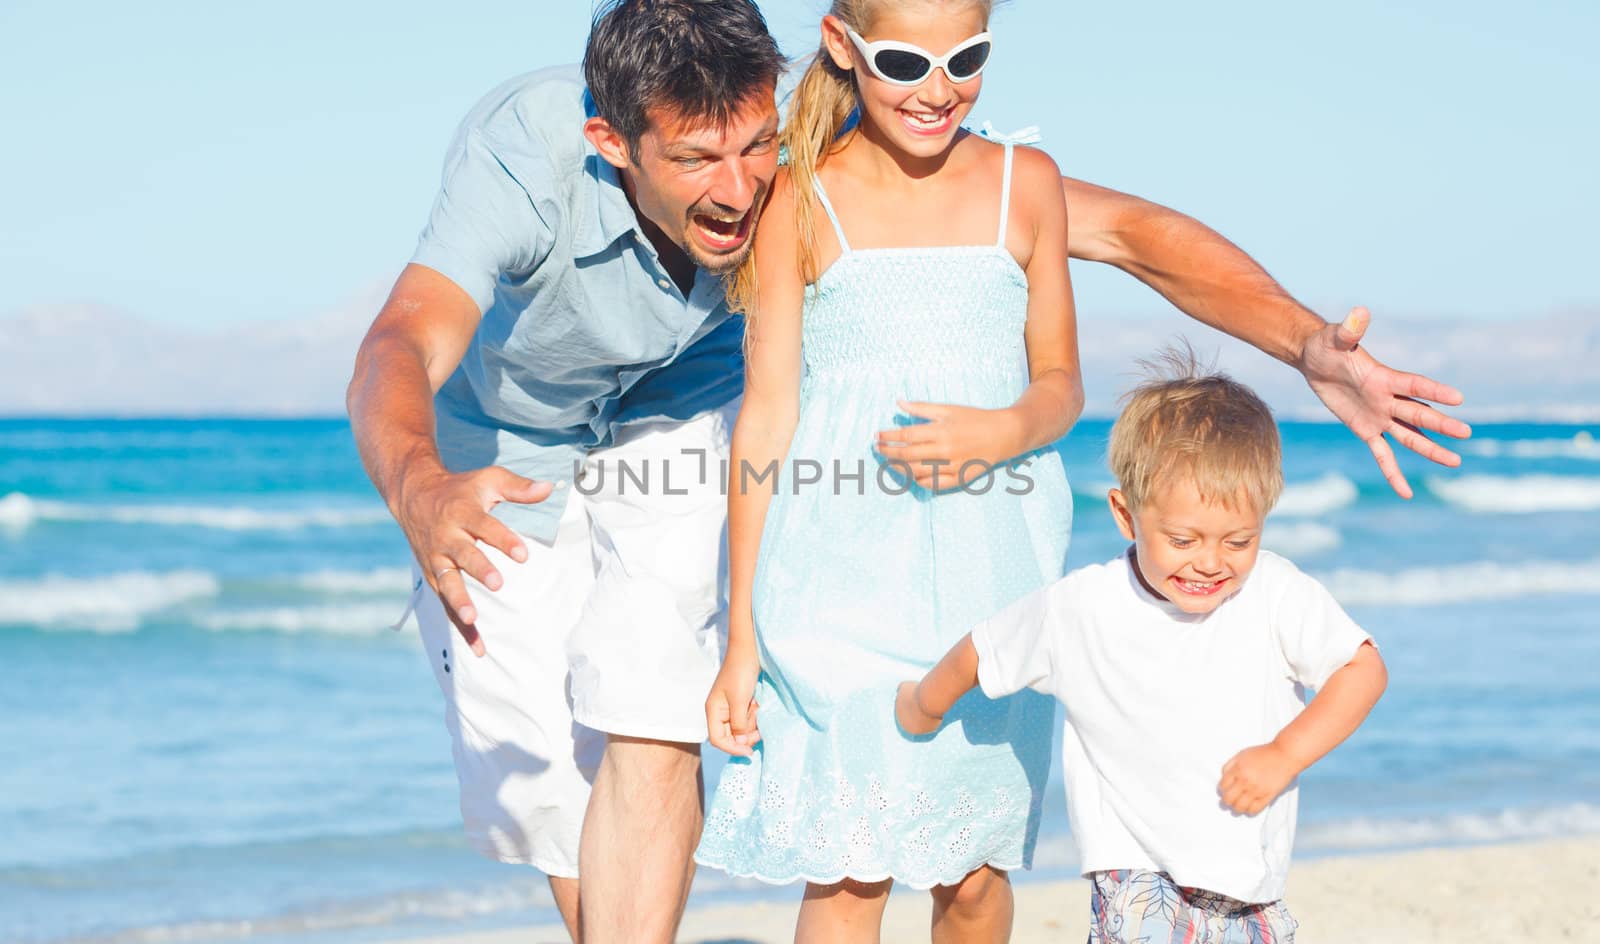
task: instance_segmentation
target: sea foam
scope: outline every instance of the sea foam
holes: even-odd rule
[[[1529,513],[1559,511],[1600,511],[1600,477],[1539,475],[1510,476],[1468,475],[1450,479],[1433,477],[1426,480],[1428,490],[1449,504],[1474,513]]]
[[[1305,482],[1287,484],[1271,514],[1280,517],[1312,517],[1326,515],[1354,504],[1360,495],[1356,484],[1348,478],[1338,473],[1328,473],[1318,478]]]
[[[393,520],[382,507],[319,507],[272,509],[235,505],[99,504],[75,503],[35,498],[14,491],[0,499],[0,526],[12,530],[24,530],[38,522],[84,522],[206,528],[229,531],[291,531],[318,528],[332,529],[378,525]]]
[[[1332,594],[1344,605],[1367,605],[1386,604],[1419,605],[1564,594],[1600,594],[1600,559],[1573,562],[1551,561],[1529,561],[1516,564],[1494,561],[1478,561],[1446,566],[1413,568],[1389,572],[1348,569],[1339,569],[1316,575]]]
[[[214,575],[201,571],[184,570],[161,573],[137,571],[85,578],[50,575],[37,578],[0,581],[0,598],[6,601],[0,609],[0,624],[27,625],[46,630],[113,632],[135,631],[147,615],[219,595],[221,585]]]
[[[1468,441],[1459,448],[1466,454],[1489,458],[1545,459],[1552,458],[1600,461],[1600,441],[1589,431],[1581,431],[1569,438],[1545,438],[1510,440],[1485,439]]]

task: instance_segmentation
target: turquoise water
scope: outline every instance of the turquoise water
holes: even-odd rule
[[[413,630],[388,631],[406,602],[406,546],[361,471],[344,421],[0,421],[0,640],[6,673],[0,692],[0,941],[266,941],[309,933],[344,940],[552,919],[548,895],[538,874],[480,859],[459,839],[453,774],[438,694]],[[1392,686],[1367,726],[1303,779],[1301,855],[1600,831],[1600,453],[1593,428],[1545,425],[1479,426],[1461,473],[1406,463],[1419,497],[1407,504],[1389,493],[1363,447],[1338,426],[1284,426],[1289,492],[1269,528],[1268,542],[1323,579],[1383,645]],[[1079,501],[1073,560],[1100,561],[1121,549],[1103,506],[1105,422],[1083,422],[1066,452]],[[1069,874],[1074,862],[1060,794],[1053,790],[1037,874]],[[750,887],[707,874],[696,888],[701,900],[750,893]]]

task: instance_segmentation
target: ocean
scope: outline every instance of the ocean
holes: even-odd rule
[[[442,703],[412,626],[391,632],[406,603],[407,547],[361,470],[344,420],[11,420],[0,420],[0,648],[8,676],[0,686],[0,940],[21,944],[317,940],[356,941],[556,920],[547,888],[536,872],[481,860],[461,838]],[[1299,856],[1600,833],[1600,429],[1562,425],[1479,425],[1457,472],[1404,461],[1418,496],[1408,503],[1392,495],[1362,444],[1337,425],[1284,424],[1287,492],[1264,541],[1319,577],[1380,643],[1391,672],[1390,689],[1366,726],[1302,778]],[[1078,503],[1072,557],[1079,564],[1109,559],[1122,548],[1104,506],[1106,422],[1082,422],[1065,449]],[[1057,777],[1032,878],[1074,874],[1074,856]],[[702,872],[695,902],[754,895],[797,896]]]

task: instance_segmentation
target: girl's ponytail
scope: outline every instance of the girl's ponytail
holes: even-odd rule
[[[807,69],[791,98],[788,116],[780,140],[787,157],[795,203],[798,251],[796,264],[805,285],[814,282],[819,274],[817,261],[814,186],[817,169],[832,149],[846,123],[858,105],[852,74],[834,63],[826,48],[822,46]],[[752,252],[734,274],[727,292],[730,310],[746,314],[747,322],[753,319],[756,290],[755,253]],[[835,15],[839,15],[838,7],[852,6],[847,3],[834,3]]]

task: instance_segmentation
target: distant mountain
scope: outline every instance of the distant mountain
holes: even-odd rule
[[[376,288],[312,318],[245,324],[213,332],[162,325],[112,308],[82,304],[33,307],[0,319],[0,415],[337,415],[343,413],[343,397],[356,347],[382,302],[383,291]],[[1486,322],[1378,317],[1365,342],[1384,362],[1428,375],[1461,388],[1469,400],[1458,412],[1466,420],[1536,419],[1600,423],[1600,311],[1568,311],[1530,320]],[[1089,416],[1113,415],[1118,395],[1138,377],[1137,360],[1182,336],[1201,354],[1257,388],[1284,418],[1322,419],[1329,416],[1295,373],[1246,346],[1174,313],[1125,317],[1108,314],[1083,318],[1079,329]]]
[[[340,414],[356,348],[381,304],[383,293],[374,291],[315,317],[281,322],[242,324],[214,332],[161,325],[112,308],[81,303],[28,308],[0,322],[0,415],[246,415],[279,416]]]

